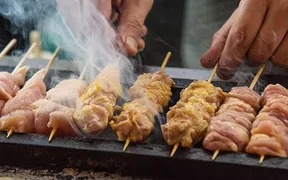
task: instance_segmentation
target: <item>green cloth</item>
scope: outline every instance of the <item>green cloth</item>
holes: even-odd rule
[[[51,24],[55,24],[55,26],[46,26],[42,24],[42,26],[40,25],[41,29],[40,27],[42,45],[41,45],[43,50],[53,52],[57,49],[57,44],[59,44],[61,48],[61,44],[63,44],[63,39],[55,32],[50,28],[59,28],[57,29],[62,31],[61,32],[60,34],[65,34],[65,35],[69,34],[68,31],[67,26],[65,26],[61,17],[59,14],[57,14],[50,20]],[[69,52],[68,52],[63,49],[62,48],[58,56],[58,57],[63,60],[72,60],[72,58],[69,54]]]

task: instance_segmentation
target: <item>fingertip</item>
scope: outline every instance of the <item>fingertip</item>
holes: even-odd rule
[[[145,41],[142,39],[141,38],[138,42],[138,51],[140,52],[144,50],[145,48]]]
[[[136,55],[137,51],[138,53],[138,49],[137,47],[138,45],[136,41],[133,37],[127,36],[125,39],[125,47],[129,56],[133,56]]]
[[[213,68],[216,64],[218,61],[219,57],[217,56],[216,55],[212,48],[211,48],[205,52],[200,59],[201,65],[205,68]]]
[[[232,78],[235,74],[236,71],[234,70],[224,68],[220,68],[219,70],[218,68],[217,75],[218,77],[223,80],[228,80]]]
[[[248,53],[248,59],[249,59],[247,63],[247,65],[252,67],[256,67],[260,65],[265,63],[266,62],[268,58],[267,55],[259,53],[258,51],[250,50]]]
[[[148,31],[146,26],[144,25],[142,28],[142,37],[146,36],[146,35]]]
[[[286,60],[282,60],[284,59],[276,56],[272,56],[271,59],[271,63],[279,67],[287,67],[288,65],[288,61],[286,59],[288,58],[283,58]]]

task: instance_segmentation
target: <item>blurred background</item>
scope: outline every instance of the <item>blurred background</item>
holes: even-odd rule
[[[172,57],[167,66],[174,67],[180,67],[196,69],[202,69],[199,60],[201,56],[209,46],[212,36],[223,24],[228,18],[237,6],[239,1],[237,0],[158,0],[154,0],[154,5],[146,21],[149,32],[145,38],[146,44],[146,49],[141,53],[143,65],[159,66],[162,62],[163,58],[169,50],[172,52]],[[10,31],[11,29],[11,25],[9,21],[3,17],[0,17],[1,28],[0,31],[0,49],[4,48],[5,46],[12,38],[16,36],[18,41],[16,49],[23,49],[25,46],[30,44],[31,38],[25,39],[19,35],[12,35]],[[56,48],[53,44],[50,44],[44,34],[39,37],[34,32],[32,41],[40,41],[45,40],[41,47],[43,51],[52,51]],[[60,55],[62,59],[66,59],[64,52]],[[34,27],[31,26],[31,32]]]
[[[160,65],[163,58],[169,49],[173,55],[168,65],[168,66],[189,68],[198,69],[202,69],[200,62],[200,58],[204,52],[208,49],[213,35],[226,21],[238,5],[239,0],[160,0],[156,0],[153,8],[147,19],[147,24],[149,32],[146,38],[147,43],[147,47],[144,53],[145,59],[145,63],[151,65]]]

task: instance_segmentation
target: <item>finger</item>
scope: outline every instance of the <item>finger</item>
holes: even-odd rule
[[[286,66],[287,68],[288,64],[288,35],[286,34],[285,38],[283,40],[280,44],[278,48],[276,50],[274,54],[271,58],[271,62],[276,65],[279,66]]]
[[[255,0],[242,0],[239,6],[238,14],[237,18],[234,22],[230,31],[222,54],[219,61],[219,67],[217,73],[218,76],[223,79],[228,79],[232,77],[237,70],[238,66],[240,65],[253,41],[254,40],[261,25],[264,19],[270,0],[261,0],[263,1]]]
[[[113,7],[114,5],[116,8],[120,8],[122,4],[123,0],[112,0]]]
[[[275,2],[270,5],[269,9],[264,22],[258,34],[249,51],[248,55],[249,59],[252,63],[252,65],[257,65],[265,63],[272,55],[273,53],[279,45],[285,36],[288,28],[288,23],[287,19],[288,15],[288,5],[286,0],[285,0],[285,4],[280,2],[284,0],[280,0],[277,2]]]
[[[117,21],[119,17],[119,13],[115,11],[112,11],[110,19],[112,23],[113,21],[113,23]]]
[[[108,19],[110,19],[112,11],[112,7],[111,0],[89,0],[91,1],[95,4],[97,4],[97,6],[100,12]]]
[[[120,38],[122,41],[129,55],[135,55],[138,51],[138,43],[142,37],[143,33],[145,33],[143,30],[144,22],[153,4],[153,0],[124,0],[120,10],[121,14],[119,20],[118,31]]]
[[[142,33],[141,37],[147,36],[146,35],[148,31],[146,26],[144,25],[142,28]]]
[[[203,55],[200,60],[203,67],[207,68],[211,68],[215,66],[215,65],[218,61],[224,48],[227,37],[230,30],[232,26],[233,22],[236,17],[237,13],[237,11],[236,9],[233,13],[223,26],[213,35],[212,42],[210,47]]]
[[[138,50],[139,52],[143,51],[145,47],[145,43],[143,39],[140,39],[138,42]]]

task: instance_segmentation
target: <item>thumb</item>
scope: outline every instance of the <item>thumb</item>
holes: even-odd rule
[[[121,40],[125,47],[127,51],[128,55],[134,55],[140,50],[144,48],[145,44],[142,38],[146,33],[146,28],[144,24],[146,18],[153,4],[153,0],[124,0],[122,5],[120,9],[120,13],[121,13],[118,24],[118,32]]]

